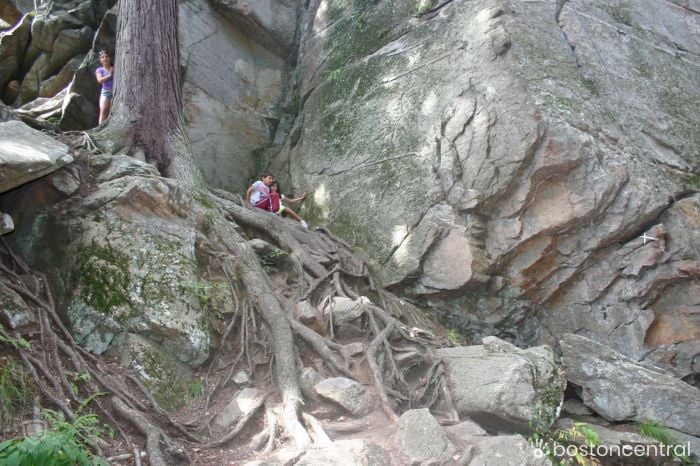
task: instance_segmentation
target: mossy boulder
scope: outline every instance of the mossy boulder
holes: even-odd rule
[[[75,195],[50,207],[20,227],[30,240],[23,248],[34,265],[50,273],[57,295],[57,305],[66,317],[77,340],[87,348],[97,353],[121,351],[124,334],[140,335],[152,342],[172,358],[194,369],[207,359],[211,342],[210,323],[212,316],[223,314],[231,300],[225,299],[226,289],[217,286],[217,300],[212,299],[214,286],[200,270],[197,238],[198,218],[204,217],[206,209],[193,200],[195,196],[182,192],[176,183],[158,176],[152,166],[124,156],[103,156],[92,161],[93,177],[101,182],[86,196]]]
[[[562,403],[566,382],[563,373],[555,362],[553,351],[546,346],[522,349],[495,337],[486,337],[482,345],[463,347],[445,348],[438,350],[438,355],[444,359],[449,375],[449,388],[456,409],[460,414],[474,420],[484,427],[494,431],[527,433],[534,429],[546,429],[557,419]]]

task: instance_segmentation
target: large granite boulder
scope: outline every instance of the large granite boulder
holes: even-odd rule
[[[552,350],[545,346],[523,350],[494,337],[484,339],[483,345],[439,349],[437,354],[444,359],[449,378],[449,387],[454,406],[460,415],[469,417],[488,429],[503,432],[528,432],[534,427],[548,428],[558,415],[566,383],[561,372],[555,363]]]
[[[73,161],[67,146],[39,131],[33,129],[19,121],[7,121],[0,124],[0,193],[4,192],[52,172]]]
[[[579,335],[568,334],[561,340],[562,360],[567,380],[580,388],[580,394],[585,404],[609,421],[653,421],[694,436],[700,436],[700,390],[675,378],[671,373],[658,369],[644,366],[606,346]]]
[[[186,192],[173,180],[161,178],[153,166],[125,156],[99,156],[91,158],[78,177],[89,176],[93,183],[89,190],[74,190],[75,186],[61,178],[46,180],[42,186],[34,184],[12,193],[15,197],[2,205],[13,207],[9,212],[17,215],[16,238],[21,238],[14,245],[32,267],[47,273],[53,286],[57,307],[64,316],[77,342],[90,351],[100,354],[108,352],[116,355],[128,365],[144,365],[131,355],[136,351],[128,342],[145,340],[177,364],[164,364],[157,377],[147,370],[148,376],[164,381],[177,379],[181,367],[193,369],[202,364],[209,355],[212,328],[210,311],[218,313],[230,312],[233,300],[228,287],[221,284],[226,275],[210,262],[216,261],[200,248],[203,235],[197,231],[211,216],[205,196]],[[41,199],[40,205],[31,205],[31,199]]]
[[[280,153],[272,161],[272,167],[285,184],[310,193],[301,214],[315,224],[327,224],[343,238],[365,249],[386,284],[442,315],[474,338],[490,334],[513,335],[525,344],[555,344],[564,333],[581,330],[635,359],[645,358],[689,378],[699,370],[689,363],[697,346],[695,331],[677,332],[686,321],[696,330],[697,267],[684,261],[698,261],[693,246],[697,212],[692,194],[698,190],[700,116],[695,110],[700,99],[697,24],[699,11],[683,2],[618,2],[573,0],[564,2],[451,1],[417,12],[416,1],[400,0],[392,2],[311,2],[302,31],[297,84],[286,98],[298,101],[298,112]],[[643,234],[664,240],[645,241]]]

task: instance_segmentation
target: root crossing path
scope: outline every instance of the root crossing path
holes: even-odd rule
[[[458,420],[449,398],[442,362],[433,351],[445,341],[436,336],[438,327],[413,306],[375,284],[367,264],[343,241],[326,229],[304,230],[299,224],[247,206],[239,197],[223,191],[207,192],[212,207],[207,214],[207,228],[201,227],[200,249],[218,266],[217,275],[226,277],[235,305],[221,332],[218,347],[208,362],[201,405],[185,414],[165,411],[137,377],[103,358],[89,353],[78,345],[58,314],[47,279],[31,269],[4,242],[0,249],[0,281],[26,301],[37,315],[38,333],[28,336],[2,329],[2,339],[12,342],[30,340],[28,344],[4,344],[20,358],[42,395],[42,403],[61,411],[68,420],[75,419],[77,407],[94,411],[117,430],[130,457],[138,463],[144,450],[149,465],[189,464],[208,451],[218,451],[222,460],[226,451],[254,452],[248,459],[263,458],[280,449],[302,452],[311,445],[329,443],[331,437],[347,436],[366,427],[363,418],[383,416],[388,426],[394,423],[405,409],[428,407],[448,422]],[[351,414],[334,403],[301,390],[300,374],[309,368],[324,378],[342,377],[367,387],[369,404]],[[245,414],[224,433],[211,428],[213,419],[238,390],[233,376],[243,371],[248,374],[259,394]],[[251,244],[253,239],[262,240],[273,249],[279,264],[270,264]],[[338,302],[352,303],[352,316],[337,315]],[[70,374],[90,374],[76,383]],[[103,455],[98,441],[91,444],[97,454]],[[269,357],[266,364],[260,364],[261,355]]]

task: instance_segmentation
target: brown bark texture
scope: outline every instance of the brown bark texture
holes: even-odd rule
[[[115,59],[115,94],[110,122],[107,131],[108,135],[122,139],[119,145],[126,148],[127,152],[154,164],[162,175],[201,186],[201,176],[194,162],[182,115],[182,101],[178,67],[179,59],[177,31],[178,21],[178,9],[177,0],[123,0],[119,2]]]

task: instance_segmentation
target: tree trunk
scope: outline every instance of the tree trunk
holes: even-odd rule
[[[107,127],[100,132],[100,136],[110,141],[113,151],[121,150],[155,165],[163,176],[178,179],[195,186],[203,186],[202,176],[194,161],[189,140],[184,130],[179,72],[179,58],[177,34],[178,9],[177,0],[120,0],[118,9],[117,32],[115,58],[115,95],[110,118]]]

